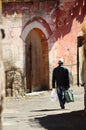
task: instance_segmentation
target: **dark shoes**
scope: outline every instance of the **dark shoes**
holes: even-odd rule
[[[60,104],[61,108],[61,109],[65,109],[65,107],[63,103]]]
[[[61,106],[61,109],[65,109],[65,106]]]

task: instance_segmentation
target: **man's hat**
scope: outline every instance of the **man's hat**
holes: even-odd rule
[[[58,61],[58,63],[63,63],[64,61],[63,57],[62,59],[61,57]]]

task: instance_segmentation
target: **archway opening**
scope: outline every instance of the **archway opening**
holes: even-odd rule
[[[26,80],[27,92],[38,91],[44,90],[48,90],[49,88],[49,69],[48,54],[48,45],[47,40],[44,34],[40,29],[36,28],[35,28],[31,30],[28,34],[25,41],[26,43]]]

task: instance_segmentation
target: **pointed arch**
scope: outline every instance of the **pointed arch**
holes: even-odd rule
[[[34,18],[28,21],[24,26],[22,30],[21,37],[25,42],[26,36],[27,38],[28,32],[30,32],[33,28],[37,28],[41,29],[44,34],[45,34],[47,40],[48,38],[49,40],[49,36],[50,37],[52,33],[51,29],[49,25],[43,18],[39,17],[34,17]]]

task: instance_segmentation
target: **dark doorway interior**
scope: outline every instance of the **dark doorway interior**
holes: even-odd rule
[[[83,82],[83,70],[84,72],[83,67],[83,36],[78,36],[77,39],[77,85],[79,86],[83,86],[84,85]]]

